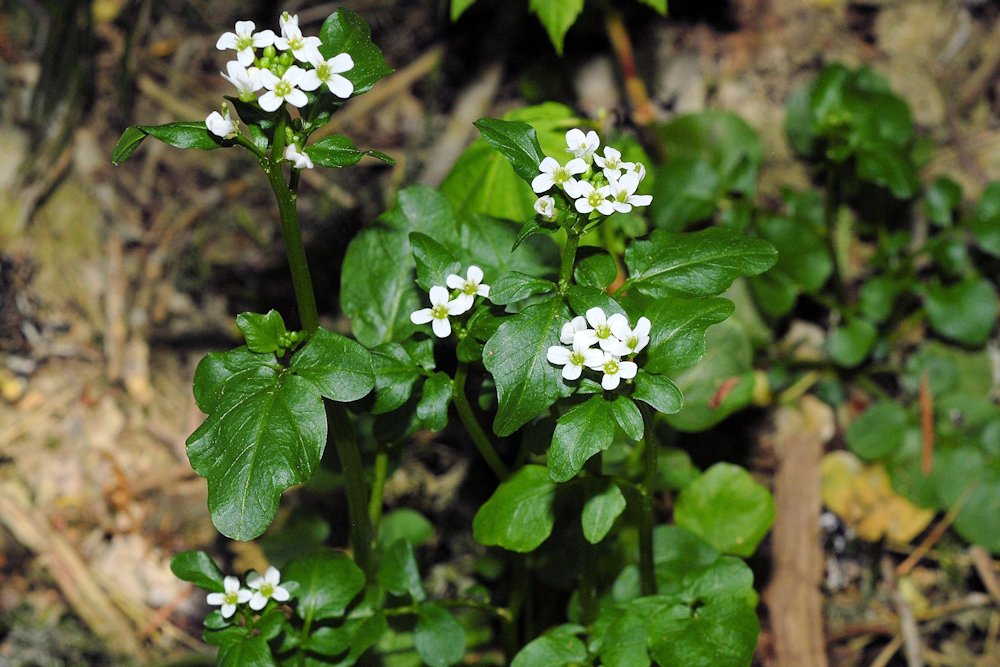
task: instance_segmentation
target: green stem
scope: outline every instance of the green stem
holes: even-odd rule
[[[507,478],[509,472],[493,445],[489,437],[480,424],[474,413],[466,395],[465,387],[468,371],[468,363],[460,362],[457,367],[453,381],[452,390],[453,402],[461,420],[480,454],[489,466],[501,481]]]
[[[656,594],[655,566],[653,544],[653,529],[655,525],[655,519],[653,503],[653,495],[657,464],[659,445],[655,432],[652,414],[648,406],[641,402],[637,402],[643,417],[644,425],[644,472],[642,486],[644,491],[639,523],[639,564],[641,593],[645,596]]]
[[[567,230],[567,238],[563,248],[561,262],[558,285],[558,289],[561,296],[566,296],[572,279],[572,274],[575,262],[575,258],[579,243],[580,235],[573,230]]]
[[[447,608],[468,608],[486,612],[499,618],[508,623],[512,618],[510,611],[505,608],[495,606],[479,600],[467,598],[448,598],[433,601],[436,605]],[[414,604],[384,609],[383,613],[387,616],[415,615],[419,613],[420,604]]]
[[[319,317],[297,214],[297,194],[291,186],[285,183],[282,172],[280,153],[275,154],[284,138],[284,116],[280,114],[270,161],[262,163],[277,201],[284,240],[302,327],[311,334],[319,327]],[[334,443],[344,476],[351,524],[351,540],[356,562],[366,574],[372,575],[371,542],[371,525],[368,513],[363,464],[353,428],[344,405],[337,402],[327,402],[326,407],[330,438]],[[293,177],[291,184],[296,185],[298,180]]]
[[[374,463],[372,488],[369,499],[368,509],[373,535],[377,535],[382,512],[385,485],[388,472],[388,449],[385,443],[379,441]]]
[[[596,545],[584,540],[581,556],[581,579],[579,591],[580,616],[582,625],[588,626],[596,620],[597,612],[596,559]]]

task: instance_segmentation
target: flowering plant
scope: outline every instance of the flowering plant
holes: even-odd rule
[[[205,356],[194,375],[194,398],[207,417],[186,442],[193,470],[207,479],[211,518],[221,533],[236,540],[254,540],[272,526],[283,491],[313,476],[329,439],[334,445],[348,506],[351,555],[318,543],[302,549],[275,568],[240,579],[224,575],[204,552],[183,552],[172,562],[175,574],[209,591],[205,639],[218,646],[220,664],[353,664],[368,652],[391,653],[400,636],[426,665],[450,665],[464,659],[470,626],[505,637],[503,651],[521,667],[576,663],[673,664],[725,647],[725,665],[748,663],[758,634],[752,578],[738,555],[750,555],[770,526],[770,496],[743,472],[723,472],[763,510],[751,521],[729,522],[689,509],[684,527],[659,525],[655,494],[673,489],[660,478],[659,415],[679,412],[684,397],[670,375],[705,355],[705,330],[733,314],[733,303],[718,296],[738,277],[765,272],[777,259],[770,243],[718,227],[685,234],[660,231],[627,242],[623,252],[594,244],[615,216],[638,215],[653,203],[645,164],[606,144],[590,126],[561,127],[557,154],[543,153],[536,129],[521,120],[483,118],[475,126],[517,180],[506,187],[531,196],[530,215],[519,231],[503,220],[480,215],[458,216],[443,193],[419,186],[401,190],[395,206],[351,240],[342,268],[340,306],[351,322],[352,338],[321,328],[295,207],[300,169],[350,166],[366,156],[392,161],[337,134],[309,141],[346,99],[364,92],[390,71],[362,19],[342,9],[326,19],[318,37],[304,35],[295,16],[282,14],[279,34],[243,20],[217,40],[218,49],[236,53],[223,76],[237,92],[203,121],[129,127],[114,150],[115,163],[130,158],[147,135],[181,148],[244,148],[256,157],[276,197],[302,329],[289,330],[278,312],[240,314],[236,320],[246,345]],[[419,575],[416,529],[390,531],[381,511],[391,446],[402,445],[420,428],[434,433],[450,427],[451,407],[478,454],[499,483],[475,514],[471,532],[481,547],[497,547],[523,583],[500,603],[473,592],[432,600]],[[539,637],[523,623],[522,601],[531,585],[526,552],[553,559],[564,541],[581,555],[567,562],[566,585],[575,590],[566,621]],[[693,650],[678,638],[707,632],[720,637]],[[689,508],[713,488],[708,480],[689,494]],[[636,538],[618,543],[608,539],[614,526]],[[593,566],[602,553],[618,572],[605,572]],[[698,554],[692,561],[669,558],[672,552]]]

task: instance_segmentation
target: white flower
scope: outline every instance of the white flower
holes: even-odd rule
[[[284,150],[283,157],[287,160],[292,162],[294,167],[298,169],[306,168],[310,169],[314,168],[314,164],[308,154],[300,150],[296,143],[291,143]]]
[[[614,314],[607,319],[613,334],[621,343],[621,347],[613,353],[623,356],[636,354],[648,345],[650,338],[651,321],[645,317],[640,317],[634,330],[629,327],[627,319],[622,314]]]
[[[217,136],[224,139],[228,139],[234,137],[238,132],[237,124],[231,117],[228,104],[223,103],[222,112],[214,111],[207,116],[205,122],[208,131]]]
[[[601,360],[594,364],[588,364],[588,367],[596,370],[603,371],[604,374],[601,381],[602,387],[606,390],[614,390],[619,386],[621,379],[630,379],[635,377],[639,367],[633,362],[620,360],[616,356],[609,352],[605,351]]]
[[[256,67],[247,68],[238,61],[231,61],[226,64],[228,74],[220,73],[224,78],[236,87],[240,99],[246,102],[253,100],[255,97],[255,93],[263,87],[262,78],[261,74],[262,70]]]
[[[604,157],[597,155],[593,157],[598,166],[602,168],[604,176],[609,180],[620,178],[622,170],[631,171],[635,169],[635,163],[621,161],[622,154],[618,150],[606,145],[603,151]]]
[[[611,352],[619,347],[620,341],[613,334],[609,323],[602,309],[597,307],[586,310],[586,320],[592,327],[598,343],[604,352]]]
[[[446,284],[449,288],[460,290],[460,294],[454,299],[463,309],[455,314],[461,314],[472,308],[475,296],[489,297],[490,285],[481,284],[484,276],[483,272],[478,266],[472,265],[467,269],[467,275],[465,279],[456,274],[451,274],[446,277]]]
[[[587,322],[583,316],[577,316],[570,321],[565,323],[562,328],[560,334],[560,341],[564,344],[568,345],[574,342],[578,334],[583,334],[586,346],[589,347],[597,343],[597,338],[595,332],[587,327]]]
[[[463,314],[462,304],[455,300],[449,300],[449,292],[445,287],[437,285],[432,287],[429,294],[432,307],[418,310],[411,314],[411,321],[415,324],[425,324],[432,321],[432,330],[436,336],[442,338],[449,336],[451,332],[451,326],[448,316]]]
[[[606,198],[610,193],[606,185],[596,189],[589,181],[581,181],[578,185],[579,198],[576,199],[574,203],[576,210],[584,214],[588,214],[595,210],[604,215],[609,215],[615,211],[613,202]]]
[[[541,194],[551,189],[554,185],[563,188],[568,195],[574,199],[579,196],[579,182],[574,179],[574,175],[584,173],[588,167],[584,160],[577,158],[571,160],[563,167],[553,157],[545,157],[539,166],[540,174],[533,179],[531,185],[535,193]]]
[[[579,332],[572,340],[572,350],[559,346],[552,346],[548,348],[546,358],[551,364],[563,366],[562,377],[567,380],[574,380],[579,378],[584,366],[593,367],[603,359],[603,353],[599,350],[590,347],[585,332]]]
[[[556,217],[555,201],[552,196],[547,195],[539,197],[534,204],[534,210],[544,219],[548,221],[553,221]]]
[[[293,65],[288,68],[280,78],[269,70],[260,70],[260,75],[263,85],[268,90],[257,100],[263,110],[270,112],[278,109],[285,100],[295,107],[301,108],[307,104],[308,98],[297,86],[305,74],[305,70]]]
[[[643,164],[638,162],[636,163],[623,163],[622,167],[626,173],[633,173],[637,176],[639,183],[645,178],[646,170]]]
[[[589,163],[593,159],[593,155],[599,146],[600,141],[596,131],[589,131],[585,136],[582,130],[575,128],[570,130],[566,134],[567,152],[572,153],[575,158],[583,159]]]
[[[321,56],[310,62],[315,69],[307,71],[300,84],[302,90],[313,91],[325,83],[332,94],[347,100],[354,91],[354,84],[340,74],[351,70],[355,66],[352,58],[348,53],[342,53],[325,61]]]
[[[611,179],[608,184],[609,196],[613,203],[614,210],[624,213],[630,212],[633,206],[648,206],[652,200],[652,195],[635,195],[636,190],[641,179],[637,172],[630,172],[625,174],[619,179]]]
[[[290,599],[290,592],[280,585],[280,571],[274,567],[270,565],[262,578],[256,571],[250,573],[247,577],[247,584],[253,591],[249,603],[250,608],[255,611],[259,611],[266,606],[268,599],[273,599],[278,602],[283,602]]]
[[[236,56],[239,63],[245,67],[251,64],[255,59],[254,49],[270,46],[275,43],[275,33],[269,29],[254,34],[255,24],[251,21],[238,21],[235,25],[235,32],[227,32],[220,36],[215,47],[220,50],[232,49],[236,50]]]
[[[298,25],[298,16],[284,12],[279,19],[279,24],[281,28],[281,36],[274,39],[274,46],[279,50],[283,51],[290,50],[295,58],[301,62],[311,63],[322,58],[318,48],[322,41],[317,37],[304,37]]]
[[[247,602],[251,599],[252,595],[250,591],[241,587],[239,579],[234,576],[226,576],[224,579],[224,592],[219,592],[209,593],[206,598],[207,605],[221,605],[221,614],[223,618],[229,618],[234,614],[238,604],[243,604]]]

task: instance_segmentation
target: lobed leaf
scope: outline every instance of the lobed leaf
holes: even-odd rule
[[[272,309],[265,315],[250,312],[240,313],[236,319],[237,326],[245,337],[247,346],[252,352],[261,353],[273,353],[279,349],[280,337],[287,333],[283,319],[277,311]]]
[[[366,396],[374,386],[375,380],[371,354],[360,343],[320,327],[313,333],[308,342],[292,356],[289,368],[294,374],[311,382],[322,396],[333,401],[350,402]]]

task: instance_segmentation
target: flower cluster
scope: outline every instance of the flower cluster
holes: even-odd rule
[[[280,572],[273,566],[268,568],[263,576],[254,571],[247,576],[247,588],[242,587],[239,578],[227,575],[224,579],[224,592],[214,592],[208,594],[206,600],[209,605],[221,605],[220,612],[223,618],[232,617],[239,605],[249,603],[249,607],[254,611],[261,611],[267,604],[268,600],[272,599],[278,602],[284,602],[290,599],[290,592],[284,587],[280,585]]]
[[[463,314],[472,308],[476,296],[488,297],[490,286],[481,283],[484,277],[483,272],[478,266],[470,265],[464,278],[456,274],[451,274],[446,277],[447,287],[458,292],[454,299],[446,287],[436,285],[431,287],[429,295],[432,306],[415,311],[411,315],[411,321],[416,324],[425,324],[431,321],[434,334],[441,338],[449,336],[451,332],[449,317]]]
[[[554,365],[563,366],[562,377],[567,380],[577,380],[585,367],[603,373],[601,384],[605,390],[615,390],[623,379],[632,379],[637,375],[638,365],[630,360],[649,343],[651,323],[647,317],[640,317],[633,329],[624,315],[617,313],[607,317],[602,309],[597,307],[587,310],[586,317],[578,316],[563,325],[560,334],[560,342],[571,347],[551,346],[547,352],[547,360]]]
[[[234,32],[226,32],[218,40],[216,45],[219,50],[235,50],[236,59],[227,63],[223,77],[235,86],[240,100],[249,103],[254,101],[266,112],[276,111],[286,102],[298,109],[310,102],[306,93],[317,90],[324,86],[334,95],[343,99],[349,98],[355,89],[352,82],[342,75],[355,67],[350,54],[341,53],[327,60],[320,52],[321,39],[314,36],[304,36],[298,25],[298,16],[284,12],[279,19],[280,36],[269,30],[257,31],[253,21],[237,21]],[[205,119],[206,126],[210,132],[222,138],[231,139],[239,133],[238,124],[232,117],[228,105],[224,103],[221,112],[215,110]],[[313,164],[297,141],[289,141],[283,156],[298,168],[312,168]]]
[[[531,184],[535,194],[543,195],[536,200],[534,209],[546,221],[554,221],[557,214],[554,197],[546,194],[554,189],[562,192],[572,202],[575,209],[582,214],[598,213],[606,216],[616,212],[629,213],[633,206],[648,206],[652,200],[652,196],[635,194],[645,175],[645,167],[640,163],[622,161],[622,153],[611,146],[604,146],[603,155],[596,154],[601,141],[595,131],[584,132],[576,127],[566,132],[567,152],[573,156],[564,166],[553,157],[545,157],[539,165],[539,175],[534,178]]]

